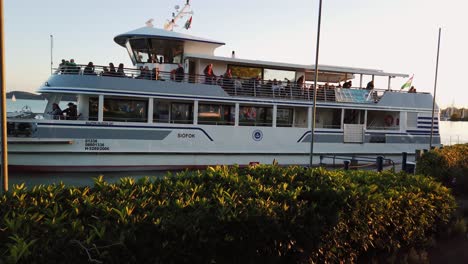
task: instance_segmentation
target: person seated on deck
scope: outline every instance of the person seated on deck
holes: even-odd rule
[[[113,63],[109,63],[109,74],[110,76],[114,76],[116,75],[116,71],[115,67]]]
[[[74,60],[75,59],[70,59],[70,62],[67,63],[67,70],[66,70],[68,74],[79,74],[80,69],[81,68],[77,66]]]
[[[352,87],[352,81],[347,81],[349,82],[345,82],[343,85],[343,88],[347,88],[348,89]]]
[[[103,67],[103,71],[101,72],[101,76],[111,76],[111,73],[110,75],[109,71],[107,67]]]
[[[374,89],[374,83],[375,82],[371,81],[367,84],[366,88],[367,90],[371,90]]]
[[[61,115],[62,115],[62,111],[57,103],[53,103],[52,106],[52,110],[47,113],[52,116],[53,116],[53,119],[60,119]]]
[[[181,63],[179,63],[175,73],[175,78],[176,82],[182,82],[183,78],[184,80],[185,71]]]
[[[117,70],[116,75],[116,76],[121,77],[125,77],[124,68],[124,64],[122,63],[120,63]]]
[[[205,67],[204,71],[205,79],[205,83],[208,84],[214,84],[216,77],[213,71],[213,64],[209,64]]]
[[[68,120],[77,120],[78,115],[77,112],[77,107],[74,103],[70,102],[69,104],[68,102],[68,108],[62,111],[62,115],[65,115],[65,118]]]
[[[411,86],[411,87],[408,92],[409,93],[416,93],[416,88],[415,90],[414,86]]]
[[[86,75],[96,75],[95,70],[95,66],[94,68],[93,62],[89,62],[87,66],[85,68],[83,74]]]

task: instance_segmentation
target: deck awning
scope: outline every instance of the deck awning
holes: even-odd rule
[[[185,54],[185,58],[189,58],[217,62],[223,62],[229,64],[233,64],[241,66],[246,66],[268,68],[282,70],[292,70],[298,72],[305,72],[305,77],[306,81],[314,81],[315,65],[306,65],[286,63],[282,63],[269,61],[253,60],[236,58],[215,56],[200,54]],[[354,75],[372,75],[377,76],[400,77],[405,78],[409,76],[408,74],[394,73],[388,73],[381,70],[373,69],[359,68],[323,65],[319,65],[319,82],[335,82],[354,79]]]
[[[169,31],[163,29],[148,27],[143,27],[135,30],[124,33],[116,36],[114,39],[115,42],[125,48],[125,44],[127,39],[136,38],[151,38],[173,40],[188,41],[205,43],[212,44],[218,46],[226,45],[225,43],[218,41],[202,38],[197,37],[177,32]]]

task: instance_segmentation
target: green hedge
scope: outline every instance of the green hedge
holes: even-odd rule
[[[417,173],[432,176],[442,181],[446,185],[452,187],[456,193],[464,194],[468,194],[468,144],[460,144],[432,150],[422,155],[422,156],[417,163]]]
[[[17,186],[0,198],[0,258],[7,263],[85,263],[89,261],[107,263],[301,263],[346,260],[354,263],[361,257],[383,252],[394,252],[401,248],[422,247],[439,228],[447,223],[454,208],[454,200],[447,188],[427,177],[401,174],[355,171],[349,172],[318,169],[313,170],[296,167],[285,168],[262,165],[245,169],[219,167],[200,172],[185,172],[159,179],[146,178],[136,181],[126,177],[116,184],[107,184],[102,178],[96,179],[94,187],[68,188],[62,184],[36,187],[29,191],[23,186]]]

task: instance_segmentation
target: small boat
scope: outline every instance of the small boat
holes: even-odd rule
[[[11,101],[16,102],[16,98],[14,94],[13,93],[11,100]]]
[[[163,29],[153,28],[150,22],[148,26],[115,36],[114,41],[128,52],[134,67],[109,72],[107,66],[91,65],[79,65],[62,68],[54,72],[38,92],[47,95],[48,101],[42,120],[9,119],[10,123],[20,123],[23,133],[9,132],[9,157],[11,169],[37,171],[90,171],[159,170],[197,168],[220,164],[237,164],[244,166],[254,163],[271,163],[274,159],[281,165],[297,164],[306,166],[309,162],[314,94],[315,66],[229,57],[214,56],[214,50],[226,43]],[[390,80],[397,78],[409,78],[408,74],[386,72],[382,70],[340,66],[318,65],[317,109],[314,141],[316,154],[313,161],[318,164],[319,156],[340,155],[366,156],[387,155],[399,155],[403,152],[414,153],[415,149],[427,148],[431,133],[431,124],[434,124],[433,136],[435,145],[440,143],[438,114],[432,119],[432,95],[428,93],[411,93],[390,89]],[[388,79],[388,87],[366,89],[362,77]],[[69,101],[70,95],[77,96],[77,106],[70,102],[66,116],[55,110]],[[184,13],[190,7],[188,1]]]

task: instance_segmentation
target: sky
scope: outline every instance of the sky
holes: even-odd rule
[[[465,71],[468,58],[468,37],[466,33],[468,2],[463,0],[323,0],[319,64],[377,69],[388,72],[414,75],[413,84],[418,91],[433,92],[434,86],[438,31],[441,26],[442,33],[437,92],[437,102],[441,107],[451,106],[468,107],[468,88],[464,84],[468,75]],[[86,0],[73,1],[63,0],[4,0],[6,76],[7,91],[19,90],[34,92],[50,76],[50,34],[54,37],[53,54],[54,67],[62,60],[74,58],[78,64],[86,64],[91,61],[98,65],[106,65],[110,62],[123,63],[128,67],[132,65],[127,52],[113,41],[114,36],[142,27],[148,19],[153,18],[155,27],[161,27],[171,15],[176,4],[183,6],[186,0],[140,0],[136,1],[120,0],[104,1]],[[182,28],[183,20],[175,31],[227,43],[216,50],[214,55],[229,56],[234,49],[238,58],[253,59],[302,64],[314,64],[319,0],[240,0],[232,1],[210,0],[190,0],[194,13],[192,27],[188,32]],[[392,89],[399,89],[407,79],[397,78],[392,80]],[[386,78],[376,78],[376,86],[387,88]]]

